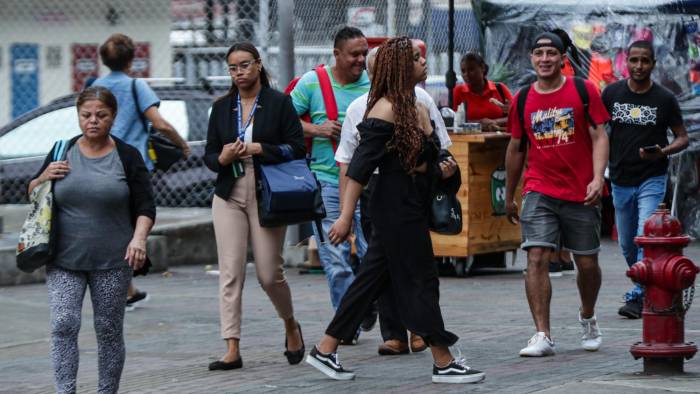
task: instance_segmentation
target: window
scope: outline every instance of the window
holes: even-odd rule
[[[161,116],[174,127],[183,139],[187,140],[189,135],[189,121],[185,101],[181,100],[162,100],[159,109]]]
[[[57,140],[71,138],[80,133],[76,108],[72,106],[58,109],[39,116],[19,126],[0,138],[0,159],[6,159],[46,155]]]

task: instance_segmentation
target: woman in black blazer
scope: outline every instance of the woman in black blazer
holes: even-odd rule
[[[270,298],[285,326],[285,354],[290,364],[297,364],[302,360],[305,350],[300,326],[294,317],[290,290],[284,276],[282,252],[286,226],[261,227],[258,217],[257,175],[260,164],[277,163],[303,158],[305,154],[302,127],[289,97],[270,88],[269,79],[256,48],[250,42],[236,43],[229,50],[226,57],[232,81],[231,91],[214,103],[210,117],[204,161],[211,170],[218,173],[212,209],[220,273],[220,306],[221,334],[227,345],[227,352],[222,358],[208,365],[210,370],[229,370],[243,367],[239,350],[242,290],[246,272],[247,248],[249,237],[252,245],[258,280]]]

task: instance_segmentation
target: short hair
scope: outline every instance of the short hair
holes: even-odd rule
[[[360,29],[353,27],[349,26],[345,26],[339,30],[335,35],[334,42],[334,48],[339,48],[345,41],[356,38],[363,38],[365,37],[363,33]]]
[[[475,52],[469,52],[462,56],[460,61],[460,65],[461,65],[467,62],[473,62],[480,66],[484,69],[484,76],[486,76],[488,72],[489,68],[483,58],[479,53]]]
[[[78,111],[82,105],[88,101],[97,100],[101,102],[113,111],[113,115],[117,115],[117,99],[110,90],[104,87],[100,86],[92,86],[81,91],[77,97],[76,102],[76,107]]]
[[[379,46],[378,46],[369,50],[369,51],[366,57],[366,65],[368,72],[369,72],[373,71],[373,67],[370,67],[370,64],[376,61],[376,56],[378,52],[379,48]]]
[[[626,53],[628,56],[632,48],[635,48],[646,49],[650,51],[652,60],[655,60],[655,54],[653,46],[649,41],[643,40],[638,40],[633,42],[627,47]]]
[[[132,39],[124,34],[117,33],[112,35],[100,46],[99,50],[101,59],[104,64],[113,71],[126,71],[129,64],[133,59],[135,54],[135,47]]]

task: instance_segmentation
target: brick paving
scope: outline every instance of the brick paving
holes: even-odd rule
[[[481,392],[526,393],[530,392],[565,393],[601,392],[610,393],[700,392],[700,362],[697,357],[686,363],[687,375],[671,378],[641,377],[642,362],[633,360],[628,351],[631,344],[641,338],[641,321],[622,320],[616,313],[623,292],[630,286],[623,274],[625,265],[615,244],[606,240],[601,254],[603,281],[597,313],[604,336],[604,345],[598,353],[589,353],[579,349],[578,298],[574,275],[553,279],[552,333],[557,345],[557,356],[540,359],[523,359],[517,353],[534,331],[524,292],[522,253],[513,268],[480,273],[467,278],[441,278],[441,304],[447,327],[461,337],[459,344],[471,365],[487,372],[486,382],[474,385],[435,385],[430,383],[431,359],[429,352],[391,358],[382,357],[375,353],[380,340],[378,328],[361,336],[358,346],[341,347],[340,356],[344,364],[358,373],[356,380],[349,382],[330,381],[307,365],[288,366],[283,355],[283,325],[256,280],[253,267],[249,266],[244,298],[244,316],[241,346],[244,368],[236,371],[209,372],[206,365],[222,354],[225,344],[219,339],[217,277],[207,274],[203,265],[173,268],[169,277],[157,274],[137,279],[137,286],[152,293],[152,301],[126,316],[127,357],[120,393],[264,393],[268,392],[301,393],[357,393],[372,392],[405,393]],[[51,366],[48,355],[48,312],[45,285],[0,287],[0,393],[53,393]],[[288,275],[298,319],[302,325],[308,349],[318,339],[332,315],[325,277],[321,275],[299,275],[298,269],[288,269]],[[85,299],[80,343],[81,360],[78,393],[95,392],[97,379],[95,342],[89,298]],[[686,338],[697,342],[700,337],[700,306],[695,305],[687,315]],[[700,247],[693,246],[685,253],[700,263]]]

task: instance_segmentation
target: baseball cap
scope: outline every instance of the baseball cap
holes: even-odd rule
[[[553,33],[549,32],[545,32],[536,36],[532,43],[530,50],[532,51],[537,48],[544,47],[553,47],[557,49],[562,55],[564,52],[564,45],[560,37]],[[542,40],[548,40],[548,42],[538,42]]]

